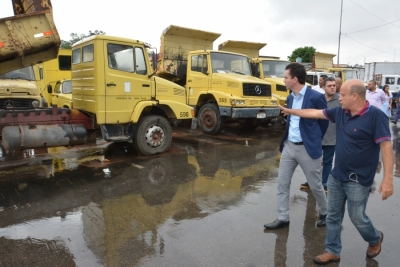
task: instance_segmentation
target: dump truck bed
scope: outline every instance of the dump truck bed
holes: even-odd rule
[[[213,46],[213,42],[222,34],[217,33],[181,27],[175,25],[171,25],[164,30],[161,36],[161,42],[160,53],[158,59],[158,76],[171,80],[173,80],[170,76],[174,76],[180,79],[185,77],[187,69],[187,58],[190,51],[199,50],[212,50]]]
[[[0,19],[0,74],[8,72],[52,59],[57,57],[58,52],[61,41],[53,19],[52,10],[47,9],[36,12],[28,13]]]

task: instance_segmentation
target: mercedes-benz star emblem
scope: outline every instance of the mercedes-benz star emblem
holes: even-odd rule
[[[261,94],[261,89],[259,85],[258,84],[255,88],[255,92],[259,95]]]
[[[10,108],[15,107],[13,101],[10,100],[6,100],[4,104],[5,108]]]

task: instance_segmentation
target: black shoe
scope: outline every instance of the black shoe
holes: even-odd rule
[[[267,224],[264,225],[264,228],[269,230],[273,230],[285,227],[288,227],[290,222],[291,221],[282,221],[278,219],[277,218],[274,222]]]
[[[327,186],[323,186],[326,193],[328,192]]]
[[[391,121],[392,123],[396,125],[398,123],[395,121]]]
[[[318,227],[322,227],[326,226],[326,216],[328,215],[324,214],[326,215],[320,215],[318,222],[317,220],[317,225]]]
[[[300,185],[300,189],[310,189],[308,182],[306,182]]]

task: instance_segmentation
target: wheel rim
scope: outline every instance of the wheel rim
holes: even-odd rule
[[[208,109],[207,111],[206,109],[202,116],[202,122],[205,127],[209,129],[213,128],[216,123],[216,117],[215,113],[211,110]]]
[[[153,123],[147,130],[145,136],[146,142],[149,147],[159,147],[163,142],[165,138],[165,134],[163,128],[158,125],[154,125]]]

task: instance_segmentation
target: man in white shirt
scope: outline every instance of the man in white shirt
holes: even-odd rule
[[[325,94],[325,90],[323,88],[323,83],[325,78],[327,78],[327,75],[321,75],[319,79],[319,84],[311,88],[323,94]]]
[[[385,94],[382,89],[377,88],[376,86],[376,82],[373,80],[372,80],[368,82],[368,89],[366,92],[366,100],[372,105],[380,109],[381,109],[383,103],[385,103],[386,99]]]

